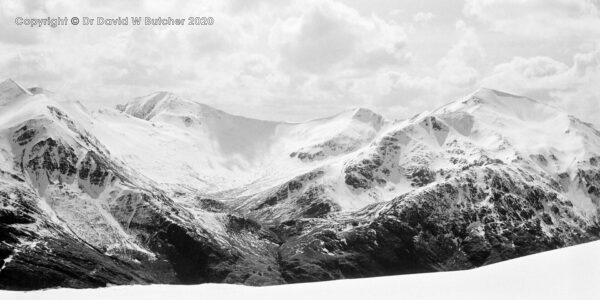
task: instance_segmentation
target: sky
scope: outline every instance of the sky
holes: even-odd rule
[[[557,106],[586,121],[599,124],[600,114],[600,0],[339,0],[299,1],[265,0],[165,1],[158,0],[104,1],[32,0],[0,0],[0,79],[12,78],[26,86],[40,86],[79,101],[93,109],[119,104],[156,91],[169,91],[232,113],[256,118],[283,121],[300,121],[328,116],[353,107],[365,107],[382,114],[389,119],[402,119],[461,98],[483,87],[526,96]],[[141,17],[164,18],[213,17],[214,25],[154,26],[116,25],[77,25],[33,27],[15,24],[16,17],[29,18],[63,17],[94,18]]]

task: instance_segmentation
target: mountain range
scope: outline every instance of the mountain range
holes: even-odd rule
[[[299,123],[272,122],[237,116],[167,92],[157,92],[115,107],[91,111],[80,103],[38,87],[27,89],[9,78],[0,85],[0,289],[25,290],[60,287],[77,288],[149,283],[192,284],[209,282],[265,285],[467,269],[598,239],[600,234],[600,132],[596,127],[543,102],[484,88],[436,109],[402,120],[389,120],[366,108],[351,109],[330,117]]]

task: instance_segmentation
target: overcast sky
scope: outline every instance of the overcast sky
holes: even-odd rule
[[[482,86],[533,97],[564,108],[585,120],[597,123],[600,115],[600,0],[385,0],[301,1],[263,0],[200,1],[114,0],[110,1],[22,0],[0,0],[0,77],[14,79],[28,86],[41,86],[81,101],[93,108],[127,102],[130,98],[161,90],[167,90],[233,113],[270,120],[298,121],[330,115],[355,106],[371,108],[391,119],[404,118],[464,96]],[[35,28],[15,25],[15,17],[107,17],[212,17],[216,22],[211,26],[68,26]]]

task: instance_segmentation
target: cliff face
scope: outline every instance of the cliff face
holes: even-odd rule
[[[77,103],[62,100],[44,91],[33,93],[10,80],[0,86],[0,288],[29,290],[51,287],[94,287],[117,284],[225,282],[264,285],[471,268],[534,253],[598,239],[600,198],[600,132],[594,127],[536,101],[491,90],[481,90],[461,100],[408,120],[391,122],[370,111],[360,108],[328,118],[298,124],[267,122],[232,115],[167,93],[150,94],[114,110],[90,113]]]

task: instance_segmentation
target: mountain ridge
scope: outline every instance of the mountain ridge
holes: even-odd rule
[[[0,108],[0,289],[35,289],[49,287],[96,287],[108,284],[221,282],[263,285],[473,268],[529,254],[599,239],[600,228],[600,132],[592,126],[536,101],[523,103],[512,95],[484,89],[429,112],[424,112],[410,119],[392,122],[367,109],[351,109],[331,117],[296,123],[263,121],[236,116],[166,93],[152,93],[116,110],[89,112],[81,104],[41,90],[37,93],[13,95]],[[491,98],[492,105],[477,103]],[[10,91],[20,87],[9,82]]]

